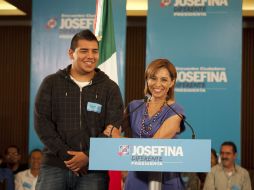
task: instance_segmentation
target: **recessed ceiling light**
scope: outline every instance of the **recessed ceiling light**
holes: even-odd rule
[[[23,15],[23,16],[27,14],[26,13],[22,11],[8,2],[3,0],[0,0],[0,16],[8,16]]]

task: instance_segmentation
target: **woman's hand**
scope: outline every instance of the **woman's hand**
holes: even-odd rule
[[[107,126],[103,133],[105,133],[103,134],[109,137],[111,136],[113,138],[121,138],[121,126],[119,129],[110,124],[110,125]]]

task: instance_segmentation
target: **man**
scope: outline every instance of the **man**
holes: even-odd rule
[[[99,189],[103,190],[108,188],[108,175],[106,171],[87,171],[89,154],[89,143],[90,137],[97,137],[103,135],[104,128],[110,124],[117,125],[122,120],[123,114],[123,105],[119,87],[103,72],[96,67],[99,57],[98,41],[92,32],[88,30],[83,30],[75,35],[72,39],[69,51],[69,56],[72,62],[67,68],[49,76],[44,79],[37,94],[35,105],[35,128],[39,137],[45,146],[43,162],[36,186],[38,190],[50,189],[51,190],[58,190],[73,189],[77,190],[84,189],[95,190]]]
[[[227,141],[221,145],[221,150],[220,154],[221,158],[221,163],[216,165],[212,167],[211,172],[207,175],[204,187],[204,190],[251,190],[251,184],[249,175],[247,170],[241,167],[235,163],[235,162],[237,155],[237,150],[236,146],[233,142]]]
[[[40,169],[42,157],[42,151],[39,149],[35,149],[33,150],[32,150],[29,157],[30,169],[17,173],[15,177],[15,190],[35,190],[35,186],[37,181],[37,179]]]
[[[14,180],[12,171],[10,169],[3,166],[4,157],[0,154],[0,190],[14,190]]]
[[[15,174],[28,168],[28,165],[26,164],[22,164],[21,161],[21,156],[19,147],[15,145],[9,145],[5,150],[5,158],[4,162],[2,166],[3,167],[9,168],[13,173],[14,174]]]

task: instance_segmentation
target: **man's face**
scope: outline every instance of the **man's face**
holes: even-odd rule
[[[94,70],[98,62],[99,58],[99,51],[97,41],[90,41],[82,39],[78,41],[76,49],[74,51],[70,49],[69,52],[69,57],[72,59],[73,63],[73,68],[75,73],[81,75],[90,74],[88,73],[94,72]]]
[[[30,161],[31,169],[40,169],[42,158],[42,153],[38,151],[36,151],[31,154]]]
[[[228,168],[230,168],[234,166],[235,160],[237,155],[235,152],[234,154],[233,147],[228,145],[225,145],[221,147],[221,160],[223,167]]]
[[[6,162],[9,163],[15,164],[16,163],[20,162],[21,158],[21,155],[19,154],[17,149],[13,147],[9,147],[11,148],[8,148],[6,156]]]

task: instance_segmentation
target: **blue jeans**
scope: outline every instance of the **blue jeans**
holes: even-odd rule
[[[88,174],[79,176],[74,175],[70,170],[68,170],[52,166],[46,165],[42,165],[41,167],[36,186],[36,190],[107,190],[108,188],[108,176],[107,172],[92,171],[88,171]]]

